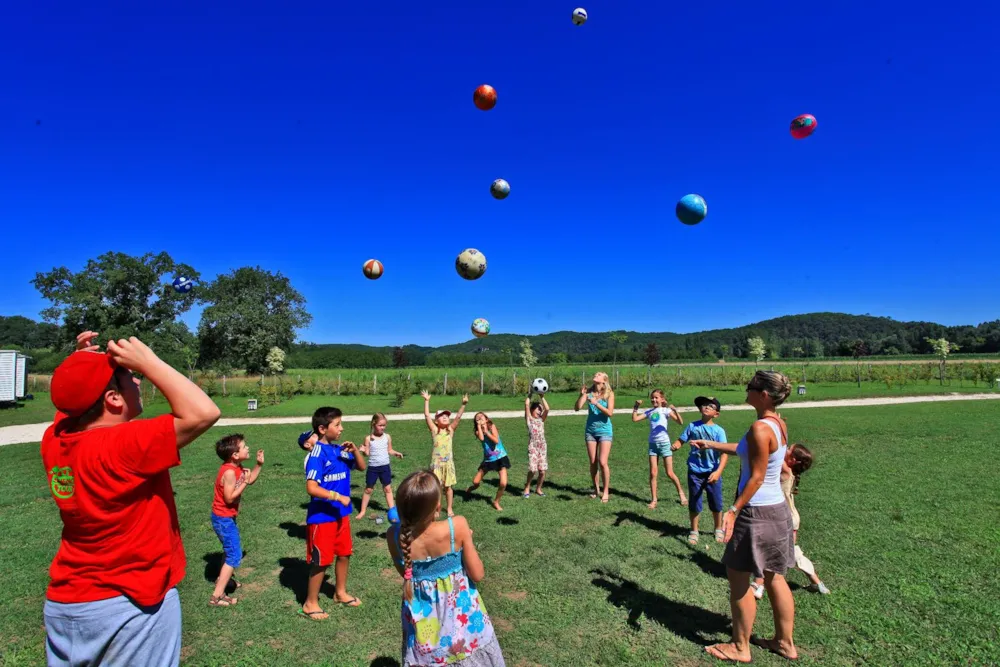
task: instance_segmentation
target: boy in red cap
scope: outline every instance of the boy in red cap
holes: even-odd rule
[[[41,452],[50,487],[64,526],[59,547],[52,563],[44,610],[48,665],[96,664],[106,659],[121,665],[179,665],[181,637],[181,612],[175,585],[183,578],[186,563],[168,469],[180,464],[179,450],[209,429],[220,417],[219,409],[199,387],[157,357],[153,351],[135,337],[108,342],[106,354],[93,343],[98,334],[88,331],[77,336],[77,349],[53,373],[50,395],[58,413],[42,439]],[[131,371],[143,374],[168,400],[172,413],[146,420],[135,420],[143,410],[138,384]]]

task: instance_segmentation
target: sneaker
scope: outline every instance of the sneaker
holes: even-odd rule
[[[750,588],[752,589],[754,597],[758,600],[762,599],[765,592],[765,587],[762,585],[755,582],[750,582]]]

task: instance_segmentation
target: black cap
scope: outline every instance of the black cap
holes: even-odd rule
[[[694,399],[694,403],[696,407],[701,408],[706,405],[714,406],[716,410],[721,412],[721,405],[719,401],[714,397],[709,397],[699,396]]]

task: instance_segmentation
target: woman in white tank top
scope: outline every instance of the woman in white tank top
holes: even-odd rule
[[[732,642],[708,646],[705,651],[721,660],[746,663],[751,661],[750,643],[789,659],[797,659],[797,650],[793,642],[794,601],[784,575],[794,564],[794,543],[791,514],[780,487],[780,475],[787,446],[787,427],[775,410],[790,394],[791,384],[785,375],[771,371],[758,371],[748,383],[746,401],[757,411],[757,419],[738,444],[691,441],[692,446],[712,449],[739,456],[741,463],[738,497],[723,519],[727,547],[721,561],[727,566],[733,627]],[[764,582],[774,613],[775,637],[771,639],[752,637],[751,633],[756,614],[756,600],[750,587],[750,576],[764,575]]]

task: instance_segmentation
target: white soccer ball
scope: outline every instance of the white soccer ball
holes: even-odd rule
[[[572,13],[572,20],[575,26],[582,26],[586,22],[588,18],[587,11],[583,8],[576,8]]]
[[[485,273],[487,266],[486,258],[482,253],[475,249],[469,248],[460,253],[456,259],[455,266],[459,275],[467,280],[475,280],[481,277]]]
[[[542,395],[547,393],[549,389],[549,386],[547,382],[544,378],[537,378],[532,381],[531,388],[534,393]]]

